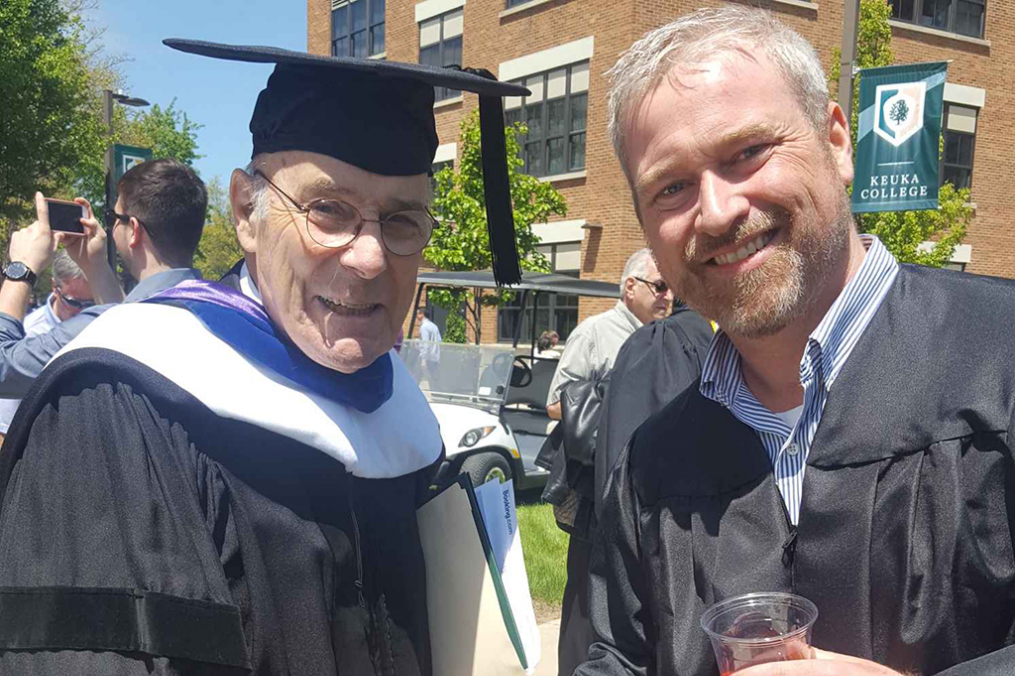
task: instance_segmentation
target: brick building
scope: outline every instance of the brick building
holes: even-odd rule
[[[608,84],[604,74],[624,49],[645,32],[697,7],[723,4],[723,0],[457,0],[308,0],[308,51],[437,64],[455,63],[487,68],[503,80],[523,82],[534,92],[529,98],[505,100],[507,120],[525,120],[531,128],[523,152],[527,171],[553,183],[564,195],[570,208],[567,218],[535,227],[558,271],[592,279],[617,281],[626,257],[645,244],[631,206],[628,188],[606,135]],[[1015,277],[1015,251],[1008,230],[1015,208],[1015,3],[1004,0],[893,0],[892,45],[899,63],[951,60],[945,97],[946,152],[942,175],[970,186],[977,215],[963,245],[957,250],[952,265],[975,273]],[[828,70],[841,40],[844,0],[755,0],[751,4],[765,6],[813,43]],[[456,161],[459,123],[478,104],[475,95],[438,90],[435,111],[441,144],[434,165]],[[540,308],[537,323],[566,333],[581,318],[604,309],[609,303],[562,298],[552,307]],[[483,342],[509,333],[511,308],[483,314]]]

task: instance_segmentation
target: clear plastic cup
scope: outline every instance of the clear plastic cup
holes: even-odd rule
[[[712,605],[702,614],[701,625],[711,639],[721,676],[726,676],[744,668],[763,663],[811,658],[811,630],[818,615],[817,607],[807,599],[790,593],[774,592],[757,592],[731,598]]]

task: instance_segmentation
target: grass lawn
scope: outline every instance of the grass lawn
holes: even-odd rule
[[[541,503],[537,499],[528,504],[527,500],[519,502],[517,509],[523,549],[530,589],[533,599],[542,605],[555,608],[559,614],[566,577],[566,565],[568,542],[568,535],[558,528],[554,520],[552,506]]]

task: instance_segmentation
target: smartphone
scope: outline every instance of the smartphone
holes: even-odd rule
[[[51,230],[74,234],[84,235],[84,228],[79,220],[87,217],[87,211],[85,207],[75,202],[45,198],[47,205]]]

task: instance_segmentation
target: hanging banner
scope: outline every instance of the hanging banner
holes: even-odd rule
[[[115,205],[118,197],[117,188],[120,179],[128,170],[141,163],[152,160],[154,152],[148,148],[143,148],[120,144],[114,144],[113,149],[114,160],[112,181],[110,189],[111,195],[110,204]]]
[[[861,71],[855,171],[851,207],[853,213],[937,209],[938,205],[939,173],[939,145],[947,62],[939,62],[866,69]]]

